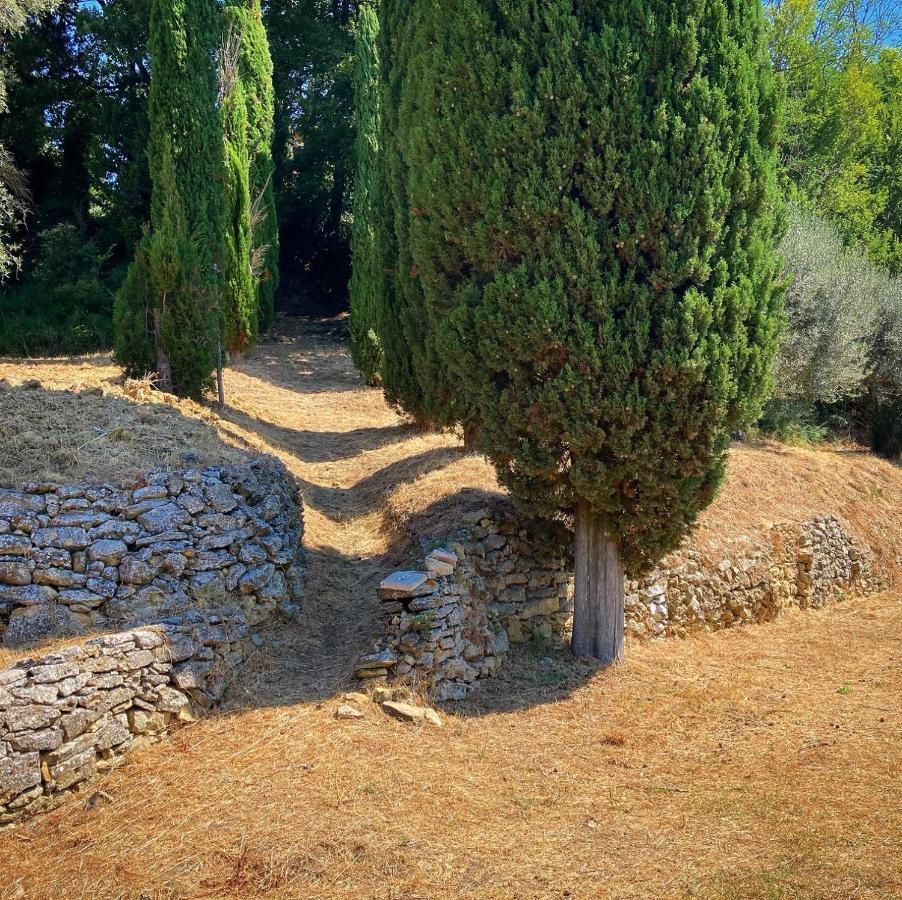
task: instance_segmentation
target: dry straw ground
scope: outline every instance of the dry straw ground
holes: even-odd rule
[[[459,506],[497,489],[487,464],[461,452],[455,437],[415,434],[358,380],[330,324],[304,328],[287,322],[281,341],[266,345],[226,380],[230,407],[220,416],[200,406],[158,403],[139,385],[118,385],[118,372],[104,359],[0,365],[1,481],[40,476],[129,478],[190,451],[207,463],[266,448],[282,457],[304,485],[310,570],[302,624],[270,628],[266,644],[246,666],[223,711],[131,756],[97,788],[51,814],[0,836],[0,898],[62,898],[487,898],[902,898],[902,708],[898,689],[902,649],[902,601],[897,593],[694,640],[630,648],[628,663],[614,673],[597,673],[544,646],[527,648],[469,703],[445,710],[445,729],[414,730],[370,708],[359,723],[332,718],[355,656],[372,638],[375,585],[380,575],[414,555],[410,530],[440,533]],[[880,549],[886,566],[898,564],[902,526],[902,470],[852,449],[817,451],[762,445],[734,450],[727,489],[700,525],[700,547],[789,518],[832,512]]]

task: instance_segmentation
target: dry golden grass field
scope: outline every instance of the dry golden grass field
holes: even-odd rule
[[[161,399],[141,383],[124,383],[107,358],[0,363],[0,482],[36,478],[129,478],[157,465],[227,460],[262,450],[279,455],[303,484],[309,570],[301,624],[271,626],[219,712],[125,758],[120,767],[48,815],[0,835],[0,899],[372,898],[378,900],[450,898],[665,898],[879,900],[902,898],[902,600],[900,591],[696,639],[628,647],[628,662],[614,672],[597,672],[554,649],[526,647],[515,653],[505,671],[464,703],[443,708],[444,729],[417,729],[386,717],[374,704],[358,722],[333,718],[357,655],[372,642],[378,579],[417,556],[414,537],[438,535],[465,503],[498,490],[490,468],[451,435],[421,435],[405,425],[355,373],[339,337],[340,324],[286,321],[278,338],[226,376],[226,410]],[[762,443],[732,450],[728,483],[692,539],[701,548],[781,521],[831,512],[874,548],[887,571],[898,575],[902,550],[902,470],[853,448],[795,449]]]

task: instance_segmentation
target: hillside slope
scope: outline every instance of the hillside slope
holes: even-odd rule
[[[309,571],[303,623],[270,628],[222,713],[180,731],[156,747],[136,752],[101,784],[93,802],[72,801],[56,812],[0,837],[0,900],[6,897],[479,897],[902,897],[902,727],[897,691],[902,601],[894,594],[689,641],[630,648],[628,663],[613,673],[596,673],[545,647],[518,650],[505,674],[446,715],[444,730],[415,731],[370,708],[361,722],[338,722],[333,715],[355,658],[372,639],[379,577],[414,557],[412,539],[441,534],[474,491],[498,490],[489,466],[449,436],[419,434],[404,424],[354,372],[334,325],[286,322],[281,340],[264,346],[226,381],[228,407],[221,415],[195,404],[160,401],[139,384],[118,385],[119,373],[106,359],[0,364],[0,480],[131,477],[158,464],[219,461],[262,450],[278,454],[301,481],[305,498]],[[728,484],[693,539],[700,546],[761,529],[771,522],[834,513],[874,548],[887,568],[898,567],[902,532],[902,470],[856,450],[799,450],[764,444],[733,449]]]

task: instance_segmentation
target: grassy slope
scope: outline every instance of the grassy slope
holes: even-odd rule
[[[445,729],[415,732],[371,708],[362,722],[340,723],[332,715],[354,659],[372,638],[375,584],[385,571],[410,559],[408,527],[438,533],[463,502],[461,489],[496,490],[487,465],[462,454],[454,438],[411,433],[357,378],[334,337],[320,332],[268,345],[226,381],[231,407],[220,417],[195,406],[138,403],[110,383],[117,373],[103,361],[0,366],[12,388],[0,393],[0,423],[19,429],[0,449],[4,477],[35,476],[46,465],[67,477],[135,474],[197,444],[205,462],[261,448],[276,451],[303,482],[310,570],[303,626],[273,629],[235,688],[226,712],[184,729],[159,746],[136,752],[101,785],[106,796],[88,807],[80,800],[0,838],[0,897],[590,897],[902,897],[902,736],[897,685],[902,608],[899,596],[885,596],[695,640],[631,648],[628,663],[614,674],[593,673],[556,654],[551,669],[539,664],[546,648],[527,648],[470,704],[447,711]],[[887,566],[898,560],[902,530],[902,471],[857,451],[804,451],[764,445],[734,450],[728,486],[699,527],[699,545],[759,529],[771,521],[834,512],[879,549]],[[39,450],[58,433],[60,416],[70,423],[57,460]],[[141,439],[121,441],[108,426],[121,421]],[[18,387],[37,378],[44,389]],[[93,416],[107,416],[95,434]]]

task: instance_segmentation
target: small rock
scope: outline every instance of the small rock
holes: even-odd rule
[[[436,711],[428,707],[422,707],[402,702],[392,701],[387,701],[382,704],[382,709],[394,717],[404,721],[416,723],[427,723],[442,728],[442,722]]]
[[[343,699],[349,702],[367,704],[369,701],[369,697],[365,694],[361,692],[348,692],[343,695]]]
[[[341,704],[337,709],[334,716],[339,719],[359,719],[364,717],[365,713],[359,709],[348,704]]]

